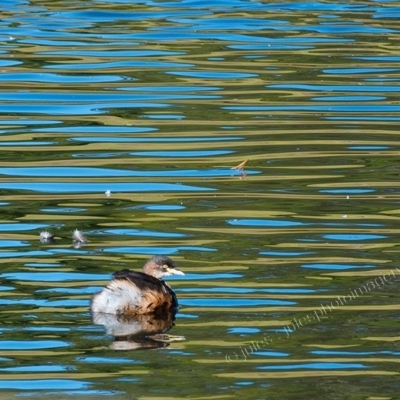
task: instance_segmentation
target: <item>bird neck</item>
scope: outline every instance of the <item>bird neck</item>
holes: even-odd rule
[[[143,272],[146,274],[161,280],[162,276],[162,275],[154,266],[150,264],[146,264],[143,268]]]

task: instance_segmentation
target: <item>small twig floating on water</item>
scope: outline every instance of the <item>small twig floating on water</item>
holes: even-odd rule
[[[231,168],[232,169],[237,170],[240,174],[241,175],[239,179],[244,180],[247,175],[246,170],[245,172],[244,167],[248,161],[248,158],[241,163],[236,166]]]

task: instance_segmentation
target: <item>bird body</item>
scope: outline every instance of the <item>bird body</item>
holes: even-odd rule
[[[113,274],[113,278],[105,288],[94,296],[91,303],[91,311],[94,313],[103,313],[121,315],[130,315],[141,314],[160,313],[166,310],[176,309],[179,305],[175,294],[169,286],[161,278],[172,274],[181,275],[185,274],[176,268],[173,262],[169,257],[161,256],[155,256],[146,262],[142,272],[138,272],[126,269],[117,272]]]

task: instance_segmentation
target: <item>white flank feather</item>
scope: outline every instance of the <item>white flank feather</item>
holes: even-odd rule
[[[140,304],[141,298],[142,297],[141,292],[138,288],[129,281],[116,279],[110,282],[107,287],[93,297],[91,305],[91,311],[110,314],[120,314],[127,306]]]

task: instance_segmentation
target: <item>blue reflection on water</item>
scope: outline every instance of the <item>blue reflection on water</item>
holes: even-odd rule
[[[57,340],[47,340],[25,340],[27,341],[19,340],[0,340],[0,350],[24,350],[45,349],[58,348],[67,347],[71,346],[71,344],[63,341]]]
[[[113,177],[132,177],[136,176],[155,177],[186,177],[223,176],[232,175],[233,171],[227,168],[216,169],[192,170],[164,170],[158,171],[146,170],[142,171],[136,170],[87,167],[33,167],[25,168],[11,167],[9,168],[0,168],[0,174],[11,176],[24,176],[47,177],[92,177],[96,178],[100,177],[104,178]],[[214,152],[191,152],[185,151],[178,154],[183,157],[201,156],[208,155]],[[172,157],[177,156],[176,152],[171,152],[165,157]],[[155,152],[144,152],[138,154],[143,155],[143,153],[156,156]],[[246,170],[247,174],[253,174],[257,172],[251,171]],[[130,185],[137,187],[137,182]],[[150,185],[149,182],[144,185]],[[158,185],[156,183],[152,185]]]
[[[75,361],[88,363],[92,363],[121,364],[133,364],[144,363],[142,362],[127,358],[106,357],[85,356],[81,357],[77,357]]]
[[[183,115],[173,114],[163,114],[159,113],[159,114],[146,115],[142,117],[145,118],[157,120],[168,120],[166,119],[173,120],[179,120],[186,119],[187,117]]]
[[[376,146],[368,145],[370,146],[365,145],[359,146],[348,146],[348,149],[351,150],[386,150],[390,148],[389,146],[382,146],[374,145]]]
[[[53,51],[48,51],[36,52],[36,54],[49,55],[78,55],[86,57],[99,57],[104,58],[111,57],[109,58],[126,57],[137,57],[158,56],[171,55],[169,56],[180,55],[184,55],[184,52],[171,51],[161,50],[141,50],[131,49],[129,50],[84,50],[65,50],[61,51],[57,50]]]
[[[83,208],[72,207],[68,208],[64,207],[60,207],[58,208],[45,208],[40,210],[41,212],[56,213],[70,213],[83,212],[87,210]]]
[[[9,182],[0,182],[0,188],[4,189],[21,190],[26,190],[38,192],[53,193],[98,193],[102,195],[108,190],[115,192],[155,192],[160,191],[164,192],[173,191],[187,191],[191,192],[196,191],[212,191],[217,189],[185,185],[177,183],[173,184],[167,183],[147,183],[137,182],[97,183],[89,183],[51,182],[21,182],[17,183]],[[45,225],[36,225],[39,227],[45,227]]]
[[[0,275],[1,278],[19,281],[31,281],[38,282],[36,281],[54,282],[77,281],[104,281],[110,279],[111,275],[109,274],[95,274],[72,272],[53,272],[49,271],[44,274],[41,272],[6,272]],[[179,280],[204,280],[227,279],[241,278],[243,275],[235,273],[225,273],[203,274],[196,274],[188,273],[184,276],[175,276],[168,277],[168,279]],[[144,252],[137,252],[140,254],[157,254],[153,252],[148,253]],[[168,254],[166,251],[158,254]]]
[[[232,333],[245,334],[259,333],[260,331],[261,330],[257,328],[241,327],[236,327],[234,328],[230,328],[228,329],[228,333]]]
[[[3,60],[0,60],[0,66],[3,67],[7,67],[17,65],[19,65],[23,63],[20,61]]]
[[[29,244],[21,241],[13,240],[4,240],[0,239],[0,248],[3,247],[22,247],[29,246]]]
[[[75,367],[70,365],[66,366],[60,365],[35,365],[33,366],[24,366],[12,367],[0,368],[0,371],[9,372],[57,372],[74,370],[78,369]]]
[[[324,84],[318,85],[302,84],[298,84],[294,83],[292,84],[276,84],[268,85],[267,88],[284,89],[292,90],[296,89],[314,91],[321,91],[325,93],[338,91],[341,92],[400,92],[400,86],[392,85],[394,86],[382,85],[347,85],[343,84],[337,85],[328,85]]]
[[[54,282],[77,281],[89,281],[104,280],[109,279],[110,276],[106,274],[92,274],[86,273],[64,272],[46,272],[44,275],[43,272],[8,272],[0,275],[1,277],[9,280],[26,281],[36,281]]]
[[[347,264],[342,264],[316,263],[314,264],[304,264],[300,267],[306,268],[319,269],[325,270],[327,269],[340,270],[359,269],[368,268],[374,268],[374,265],[361,265],[353,264],[355,265]]]
[[[373,73],[380,73],[391,72],[395,72],[399,70],[398,68],[367,68],[363,67],[365,68],[344,68],[328,69],[324,69],[323,72],[327,74],[354,74]]]
[[[257,367],[257,369],[268,370],[288,370],[303,369],[322,370],[345,369],[358,369],[369,368],[363,364],[355,363],[332,363],[328,362],[326,363],[316,363],[294,364],[277,365],[269,366],[263,366]]]
[[[61,133],[78,133],[115,134],[144,133],[158,131],[158,128],[146,127],[138,127],[112,126],[88,126],[76,125],[78,126],[73,126],[53,128],[40,128],[32,129],[32,132],[38,132]]]
[[[37,293],[56,293],[77,295],[86,294],[94,294],[99,291],[99,287],[84,287],[75,289],[75,288],[62,288],[53,287],[55,288],[45,289],[41,289],[34,291]]]
[[[46,326],[40,326],[28,327],[22,328],[23,331],[36,332],[49,332],[47,331],[54,332],[70,332],[72,328],[68,328],[55,326],[48,327],[50,326],[44,325]]]
[[[178,205],[158,204],[148,204],[146,205],[128,207],[124,208],[127,210],[132,209],[144,209],[154,211],[173,211],[186,209],[186,207],[182,205]]]
[[[49,226],[46,224],[26,223],[0,223],[0,232],[21,231],[37,230],[45,228]]]
[[[244,276],[240,274],[230,273],[222,273],[206,274],[202,274],[186,273],[186,275],[184,276],[176,276],[170,277],[176,280],[207,280],[222,279],[226,279],[241,278]]]
[[[43,268],[52,268],[59,267],[63,264],[59,263],[45,263],[37,262],[33,262],[31,263],[27,263],[23,264],[27,267],[29,267],[38,268],[36,267]]]
[[[315,254],[315,252],[307,251],[302,252],[286,251],[260,251],[259,254],[264,255],[282,257],[295,257],[312,254]]]
[[[362,115],[360,116],[342,116],[338,117],[332,116],[326,116],[325,119],[330,120],[336,120],[361,121],[359,120],[366,121],[400,121],[400,117],[392,116],[370,116]]]
[[[190,83],[184,86],[174,85],[176,86],[163,86],[162,82],[159,82],[157,86],[142,86],[138,85],[125,87],[120,87],[117,89],[122,91],[145,92],[158,92],[162,93],[167,92],[192,92],[190,93],[201,91],[217,91],[222,90],[222,87],[214,86],[206,86],[208,85],[196,86],[190,85]]]
[[[1,143],[0,141],[0,146],[44,146],[53,145],[57,143],[58,142],[52,141],[14,141],[16,142],[8,141],[2,141]]]
[[[36,251],[32,250],[34,251],[21,251],[17,252],[5,251],[1,251],[0,254],[0,258],[7,258],[26,257],[36,257],[45,256],[50,254],[50,252],[44,251]]]
[[[308,289],[286,288],[259,288],[227,287],[203,288],[194,288],[180,288],[176,290],[180,292],[197,293],[195,292],[204,293],[202,292],[209,293],[244,293],[272,293],[295,294],[314,293],[317,291],[314,289]]]
[[[11,291],[15,290],[15,288],[11,286],[0,286],[0,291]]]
[[[256,45],[236,45],[226,46],[233,49],[244,50],[248,50],[252,49],[257,50],[299,50],[312,49],[315,47],[313,46],[298,45],[292,44],[293,45],[288,44],[270,43],[272,44]],[[254,59],[257,56],[253,56]],[[247,57],[245,58],[249,58],[251,57]]]
[[[165,69],[176,68],[185,68],[194,67],[194,64],[159,61],[143,61],[134,60],[130,61],[115,61],[111,62],[85,63],[79,63],[69,64],[68,67],[71,70],[87,70],[102,69],[100,70],[119,68],[129,69],[140,68],[161,68]],[[55,69],[65,69],[65,64],[46,65],[42,68]]]
[[[120,81],[128,79],[127,78],[115,75],[87,75],[83,76],[79,75],[68,75],[48,73],[20,72],[13,73],[4,73],[0,74],[0,82],[3,81],[8,82],[12,81],[19,82],[34,82],[53,83],[57,82],[65,84],[88,83],[113,82]]]
[[[185,250],[192,251],[198,251],[213,252],[217,250],[213,248],[200,247],[192,246],[179,246],[174,248],[150,247],[112,247],[103,249],[104,252],[113,252],[129,254],[136,254],[159,255],[166,255],[175,254]]]
[[[328,234],[322,236],[326,239],[334,240],[351,241],[358,241],[378,239],[384,239],[388,237],[386,236],[381,235],[365,234]]]
[[[113,136],[107,137],[98,137],[91,136],[87,137],[76,137],[67,139],[70,141],[79,141],[92,143],[100,142],[143,143],[183,143],[187,142],[191,143],[196,142],[218,142],[240,140],[244,140],[245,138],[241,136],[228,136],[206,137],[200,137],[196,136],[188,137],[117,137]]]
[[[25,380],[21,379],[15,380],[0,380],[0,389],[28,390],[45,390],[54,389],[58,391],[61,390],[69,390],[84,389],[90,386],[89,382],[75,380],[65,379],[43,379]],[[85,390],[84,395],[89,394]],[[95,391],[96,395],[100,392]]]
[[[253,352],[252,355],[270,357],[289,357],[290,355],[291,354],[286,352],[268,351],[255,351],[257,352]]]
[[[32,99],[32,104],[21,103],[21,99],[18,103],[0,103],[0,113],[11,114],[9,113],[28,114],[42,114],[55,116],[56,115],[72,115],[76,116],[83,115],[97,115],[106,114],[111,109],[122,108],[120,109],[135,108],[141,109],[146,108],[167,108],[169,105],[161,103],[133,101],[125,103],[121,102],[106,102],[102,103],[95,99],[93,99],[93,103],[69,104],[68,105],[54,102],[48,103],[49,99],[45,97],[43,97],[40,104],[36,100]],[[61,97],[59,101],[63,101]]]
[[[315,101],[345,101],[343,102],[352,101],[379,101],[384,100],[387,98],[384,96],[369,96],[365,95],[361,96],[362,95],[358,96],[329,96],[313,97],[312,100]]]
[[[167,151],[169,152],[161,151],[149,151],[131,152],[130,155],[141,156],[167,157],[205,157],[223,155],[234,153],[234,151],[228,150],[199,150],[193,151],[186,150],[182,151]],[[198,171],[199,175],[203,173],[203,171]]]
[[[226,221],[227,223],[231,225],[244,226],[248,225],[249,226],[261,226],[278,227],[282,227],[299,226],[306,225],[305,223],[293,221],[276,220],[268,219],[231,219]]]
[[[157,231],[152,231],[137,229],[108,229],[100,232],[96,231],[92,232],[95,233],[103,233],[115,235],[138,236],[143,237],[141,236],[158,237],[164,237],[179,238],[188,236],[186,234],[176,233],[161,232]]]
[[[168,74],[190,77],[212,79],[235,79],[252,78],[257,76],[257,74],[245,73],[230,72],[204,71],[181,71],[177,72],[165,72]]]
[[[33,305],[37,307],[83,307],[88,306],[90,300],[75,300],[71,299],[53,300],[28,299],[23,299],[19,298],[14,300],[10,299],[6,300],[7,299],[0,299],[0,305]]]
[[[310,351],[311,354],[320,355],[326,356],[327,355],[329,356],[334,355],[345,355],[355,356],[376,355],[383,354],[393,356],[400,356],[400,352],[396,351],[385,350],[379,351],[353,351],[333,350],[314,350]]]
[[[348,188],[344,188],[342,189],[328,189],[320,190],[321,193],[341,194],[364,194],[376,192],[375,191],[374,189],[362,189]]]
[[[271,306],[279,306],[296,305],[298,302],[282,300],[260,299],[248,299],[226,298],[208,298],[206,299],[180,299],[179,302],[182,305],[188,306],[205,307],[233,307],[256,306],[266,305]]]
[[[308,105],[287,105],[265,106],[254,105],[238,106],[225,106],[221,108],[230,111],[264,111],[268,112],[273,111],[302,111],[325,112],[339,112],[343,113],[360,112],[370,112],[374,113],[389,112],[400,112],[400,105],[377,104],[369,105],[365,104],[352,105],[354,104],[344,105],[317,105],[312,104]]]

